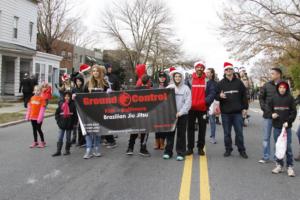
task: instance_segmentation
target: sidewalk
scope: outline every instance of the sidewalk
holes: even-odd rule
[[[17,124],[21,123],[26,122],[25,117],[26,112],[26,108],[24,108],[24,105],[25,104],[17,102],[19,103],[0,103],[0,128],[1,128]],[[46,111],[45,116],[45,117],[49,117],[54,116],[55,110],[57,107],[57,105],[55,104],[49,104]]]

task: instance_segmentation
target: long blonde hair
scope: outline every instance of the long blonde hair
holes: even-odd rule
[[[89,92],[91,92],[93,88],[101,88],[105,89],[104,88],[109,86],[108,82],[105,80],[106,68],[104,66],[100,65],[93,65],[92,69],[92,73],[91,71],[92,74],[94,69],[96,69],[99,73],[99,77],[97,81],[94,76],[93,77],[93,73],[91,76],[88,84],[88,88]]]

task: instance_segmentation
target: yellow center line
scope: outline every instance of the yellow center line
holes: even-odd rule
[[[208,170],[207,157],[205,156],[200,156],[199,162],[200,172],[200,200],[210,200],[210,190],[209,177]]]
[[[182,178],[180,191],[179,196],[179,200],[189,200],[190,198],[191,179],[192,175],[192,170],[193,156],[191,155],[185,157],[185,161],[184,166]]]

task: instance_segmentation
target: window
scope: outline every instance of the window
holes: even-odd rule
[[[31,22],[29,24],[29,31],[30,43],[32,40],[33,30],[33,26],[34,24],[35,23]]]
[[[83,63],[83,57],[84,56],[80,55],[80,63]]]
[[[35,76],[38,81],[39,83],[40,81],[40,64],[38,63],[36,63],[35,68]]]
[[[61,54],[62,57],[65,57],[66,56],[66,52],[64,51],[62,51]]]
[[[46,65],[45,64],[41,64],[41,69],[40,78],[41,82],[44,82],[45,80],[45,69]]]
[[[52,83],[52,79],[53,69],[52,65],[49,65],[48,68],[48,83]]]
[[[18,25],[19,17],[14,16],[13,32],[13,37],[17,39],[18,35]]]
[[[70,52],[68,52],[68,58],[71,59],[72,57],[72,53]]]

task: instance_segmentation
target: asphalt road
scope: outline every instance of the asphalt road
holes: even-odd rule
[[[0,129],[0,200],[8,199],[33,200],[47,199],[56,200],[93,200],[128,200],[168,200],[183,199],[244,200],[300,200],[299,188],[300,180],[300,163],[295,163],[295,170],[298,176],[291,178],[285,173],[274,175],[270,173],[275,163],[261,164],[257,163],[262,155],[262,118],[256,103],[250,110],[251,118],[250,125],[245,130],[245,143],[249,156],[247,160],[241,158],[235,148],[232,156],[228,158],[223,157],[224,149],[222,128],[218,125],[217,134],[218,145],[207,143],[207,160],[199,160],[199,156],[190,157],[184,162],[179,162],[173,159],[167,161],[162,159],[162,152],[152,149],[154,138],[152,134],[148,141],[148,148],[152,156],[148,158],[140,157],[137,153],[139,149],[136,144],[135,155],[131,157],[124,155],[127,148],[128,135],[118,136],[118,148],[110,149],[102,148],[103,157],[83,160],[84,149],[72,147],[70,156],[63,156],[54,158],[50,155],[56,151],[57,127],[53,118],[46,119],[43,125],[47,145],[46,149],[32,149],[28,147],[33,140],[30,123],[25,123]],[[298,152],[298,145],[294,131],[293,139],[294,155]],[[207,138],[210,133],[207,129]],[[208,170],[204,167],[207,163]]]

